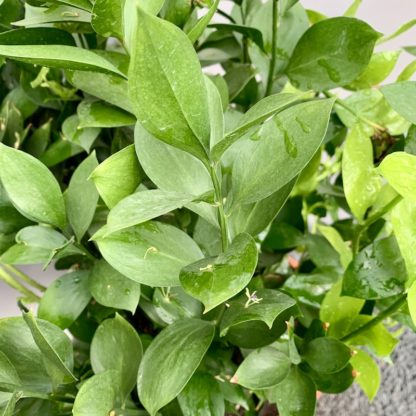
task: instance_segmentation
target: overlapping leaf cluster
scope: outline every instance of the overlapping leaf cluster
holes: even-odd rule
[[[317,392],[342,393],[356,380],[370,400],[375,397],[381,379],[374,357],[388,358],[399,340],[389,325],[398,322],[413,329],[416,316],[416,262],[413,252],[416,234],[416,83],[411,80],[416,64],[410,63],[395,82],[379,87],[395,67],[401,51],[380,51],[374,48],[411,27],[412,21],[386,37],[354,16],[361,1],[355,1],[342,17],[329,18],[295,0],[234,0],[230,13],[225,2],[217,0],[0,0],[0,279],[21,292],[22,317],[0,319],[0,415],[132,416],[147,415],[252,415],[270,412],[284,416],[314,416]],[[36,263],[64,271],[47,289],[14,266]],[[415,47],[407,47],[405,52],[415,55]]]

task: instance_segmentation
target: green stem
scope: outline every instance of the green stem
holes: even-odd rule
[[[18,291],[25,296],[35,301],[39,301],[40,299],[37,295],[27,288],[6,272],[4,269],[0,268],[0,280],[2,280],[11,287]]]
[[[267,81],[265,95],[266,96],[270,95],[272,91],[274,77],[276,62],[277,35],[278,15],[278,0],[273,0],[272,33],[272,53]]]
[[[223,200],[220,181],[219,183],[217,174],[214,166],[211,166],[209,170],[212,180],[214,186],[215,196],[215,200],[218,207],[218,219],[221,231],[222,248],[224,252],[228,246],[228,230],[227,221],[225,216]]]
[[[360,327],[352,331],[340,339],[340,340],[344,342],[349,340],[364,332],[380,323],[387,318],[396,312],[406,303],[407,299],[407,294],[403,294],[390,306],[381,312],[375,317]]]
[[[346,104],[344,100],[341,99],[334,94],[330,92],[326,91],[323,91],[324,95],[330,98],[336,98],[336,103],[348,111],[352,114],[358,119],[364,123],[379,131],[385,131],[386,129],[382,126],[372,121],[358,113],[355,109]]]
[[[47,288],[41,284],[34,280],[17,268],[11,265],[6,264],[2,264],[3,267],[10,272],[14,274],[22,280],[30,285],[35,288],[43,292],[46,291]]]

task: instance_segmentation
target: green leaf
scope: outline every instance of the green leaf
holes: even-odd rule
[[[352,3],[344,13],[344,16],[349,17],[354,17],[356,14],[362,2],[362,0],[354,0]]]
[[[239,384],[248,389],[253,390],[265,389],[270,388],[280,383],[286,378],[290,371],[291,363],[287,355],[272,347],[263,347],[265,348],[258,349],[250,353],[239,366],[237,371],[231,380],[231,382]]]
[[[390,236],[381,240],[377,240],[359,252],[346,271],[343,282],[342,294],[352,296],[364,299],[378,299],[387,298],[402,293],[404,289],[404,285],[407,279],[407,271],[396,240],[394,236]]]
[[[0,44],[9,45],[34,45],[53,44],[58,45],[60,44],[70,46],[75,46],[75,41],[71,34],[66,31],[60,29],[47,27],[36,27],[34,28],[28,28],[16,29],[0,33]]]
[[[116,407],[120,400],[119,386],[113,381],[118,379],[120,376],[116,371],[110,370],[94,376],[83,383],[77,395],[76,396],[72,412],[74,416],[99,416],[110,415],[113,409]]]
[[[286,72],[294,86],[301,89],[312,89],[321,91],[348,84],[354,80],[366,67],[370,61],[375,43],[379,35],[366,23],[355,18],[343,17],[337,17],[324,20],[315,24],[307,30],[299,41],[290,59]]]
[[[412,124],[416,124],[416,114],[414,110],[416,103],[416,81],[403,81],[381,87],[381,91],[388,102],[392,107],[396,111],[407,120],[411,122]]]
[[[156,190],[144,190],[133,194],[121,200],[110,212],[108,217],[106,230],[108,234],[136,225],[140,224],[168,213],[174,210],[182,207],[192,201],[195,197],[175,192]]]
[[[73,114],[64,121],[62,125],[62,129],[63,139],[67,141],[73,142],[74,144],[79,146],[87,152],[89,153],[92,146],[100,133],[100,129],[96,128],[88,128],[80,129],[80,121],[77,115]]]
[[[0,384],[1,388],[5,391],[9,390],[12,391],[19,387],[22,383],[14,365],[10,361],[4,353],[0,351]]]
[[[98,161],[94,152],[82,162],[75,171],[72,176],[67,190],[64,195],[68,219],[69,223],[74,231],[78,241],[80,241],[88,229],[93,219],[99,197],[99,195],[93,182],[88,180],[91,174],[98,165]]]
[[[379,368],[377,364],[371,357],[368,353],[362,350],[356,350],[355,353],[351,359],[351,363],[354,369],[356,374],[355,381],[359,384],[361,388],[371,402],[376,396],[380,385],[380,372]]]
[[[183,32],[174,25],[144,12],[138,7],[138,21],[131,54],[132,58],[129,69],[129,93],[137,117],[143,126],[158,139],[190,153],[203,160],[207,159],[206,151],[209,147],[210,128],[208,104],[206,88],[199,61],[191,43]]]
[[[134,146],[130,145],[111,156],[103,162],[92,172],[91,177],[95,184],[101,197],[109,208],[112,208],[116,205],[124,198],[133,193],[137,188],[143,178],[136,156]]]
[[[15,207],[24,215],[28,218],[37,222],[47,223],[64,229],[66,223],[64,202],[60,188],[58,183],[50,171],[39,161],[33,157],[27,154],[4,145],[0,143],[0,178],[7,193]]]
[[[48,337],[43,333],[43,329],[35,318],[31,312],[23,312],[23,318],[29,328],[35,342],[42,354],[46,369],[53,380],[54,384],[67,384],[75,382],[78,379],[72,374],[73,360],[73,354],[71,342],[63,332],[61,341],[64,339],[66,340],[64,345],[59,345],[59,349],[54,347],[53,343],[49,341]]]
[[[24,45],[0,45],[0,56],[4,56],[10,59],[32,64],[54,68],[72,70],[91,71],[109,73],[124,77],[126,76],[107,60],[95,53],[86,49],[63,45],[38,45],[34,46]]]
[[[414,323],[416,324],[416,283],[414,282],[411,286],[408,292],[408,296],[407,297],[409,312],[413,322]]]
[[[239,325],[247,322],[256,321],[261,321],[265,323],[270,330],[278,318],[282,317],[283,326],[285,331],[286,327],[283,321],[289,318],[285,312],[291,312],[295,315],[297,314],[296,307],[296,301],[285,294],[276,290],[268,289],[259,289],[254,293],[259,303],[253,303],[247,307],[246,305],[248,299],[246,295],[241,295],[230,302],[230,307],[227,308],[222,319],[220,329],[220,335],[225,336],[231,327]]]
[[[44,294],[39,304],[38,317],[48,321],[63,329],[69,328],[79,317],[90,301],[91,297],[88,287],[88,271],[75,271],[66,274],[53,282],[48,288]]]
[[[381,187],[380,180],[374,168],[373,161],[373,146],[370,138],[360,125],[356,125],[348,134],[345,143],[342,159],[342,173],[345,196],[351,210],[358,220],[362,221],[367,210],[374,202]]]
[[[183,390],[202,360],[214,337],[214,326],[209,322],[193,319],[185,319],[174,323],[163,330],[152,342],[145,353],[139,369],[138,378],[138,392],[140,400],[151,416],[155,416],[158,410],[173,400]]]
[[[340,280],[328,291],[321,305],[320,316],[321,321],[330,324],[328,330],[328,335],[336,338],[340,338],[348,333],[351,326],[363,307],[365,302],[364,300],[346,296],[341,296],[342,286],[342,280]]]
[[[410,286],[416,279],[416,259],[414,255],[414,249],[416,242],[416,207],[413,201],[408,199],[405,199],[397,204],[392,211],[391,216],[391,222],[394,234],[397,240],[400,250],[402,256],[405,261],[408,279],[407,286]]]
[[[272,95],[261,100],[248,110],[240,119],[236,127],[223,138],[212,150],[212,156],[214,160],[219,160],[224,152],[233,144],[252,128],[264,122],[271,117],[286,108],[300,99],[303,96],[299,94],[283,93]]]
[[[384,176],[392,187],[402,196],[412,202],[416,202],[416,156],[403,152],[395,152],[385,157],[378,168],[379,172]]]
[[[263,37],[262,32],[258,29],[254,27],[247,26],[235,24],[219,23],[215,23],[208,26],[214,28],[223,32],[236,32],[251,40],[263,51],[264,51]]]
[[[201,301],[205,307],[205,313],[229,299],[244,289],[250,281],[254,273],[257,263],[257,248],[254,239],[248,234],[243,233],[238,235],[224,253],[215,258],[206,258],[198,261],[183,268],[180,273],[180,281],[185,291]]]
[[[22,395],[22,393],[18,392],[13,392],[11,396],[2,412],[2,416],[13,416],[15,413],[15,407],[17,402],[20,398]]]
[[[126,277],[115,270],[104,260],[100,260],[94,264],[94,266],[89,276],[89,290],[96,301],[102,305],[116,309],[128,310],[134,314],[139,302],[141,290],[140,288],[140,284]]]
[[[340,234],[335,228],[319,224],[317,227],[319,231],[328,241],[337,252],[340,256],[340,260],[342,265],[345,270],[352,260],[353,257],[351,248],[348,244],[348,242],[344,241]]]
[[[353,373],[353,367],[349,364],[340,371],[336,373],[330,374],[320,374],[316,372],[309,368],[307,370],[307,375],[311,377],[311,378],[315,384],[317,390],[325,393],[334,394],[338,394],[343,392],[347,390],[353,384],[354,380]]]
[[[309,342],[302,351],[302,356],[307,363],[311,366],[311,368],[319,373],[330,374],[341,371],[348,363],[352,355],[350,349],[343,343],[334,338],[328,337],[319,337]]]
[[[278,410],[280,416],[315,416],[316,392],[316,387],[312,380],[296,366],[292,366],[289,375],[280,383],[267,392],[266,394],[269,401],[277,404]]]
[[[381,44],[388,41],[393,39],[406,32],[412,28],[416,25],[416,19],[413,19],[409,21],[400,26],[395,32],[390,35],[384,36],[378,40],[377,44]]]
[[[120,385],[121,390],[125,397],[132,391],[136,383],[137,373],[143,353],[142,345],[139,336],[134,328],[124,319],[120,315],[116,314],[115,318],[108,319],[101,323],[96,331],[92,341],[90,354],[92,367],[95,374],[103,373],[108,370],[116,370],[120,377],[114,381],[116,385]]]
[[[203,414],[213,416],[223,416],[225,413],[225,408],[224,399],[217,381],[215,379],[212,375],[205,373],[200,373],[198,372],[194,374],[178,397],[179,405],[184,416],[192,416],[196,414]]]
[[[217,144],[223,138],[224,134],[224,121],[223,106],[221,97],[220,92],[213,80],[207,76],[204,77],[207,91],[209,114],[211,131],[210,138],[210,148]]]
[[[179,286],[179,272],[182,267],[203,257],[202,253],[194,241],[182,231],[170,225],[152,221],[124,230],[114,233],[106,237],[96,237],[97,243],[101,253],[111,266],[134,281],[151,286]]]
[[[112,128],[133,125],[136,123],[136,119],[133,115],[115,107],[102,102],[92,102],[86,100],[81,102],[77,109],[77,113],[79,118],[79,128],[89,128],[93,127],[104,128]]]
[[[214,15],[219,5],[220,0],[213,0],[211,6],[206,14],[199,19],[196,23],[188,32],[188,37],[191,42],[195,43],[203,33],[207,27]]]
[[[232,200],[233,204],[239,203],[243,204],[255,202],[269,196],[285,185],[297,175],[308,163],[320,146],[325,134],[334,100],[320,100],[297,105],[283,111],[261,126],[253,136],[238,142],[234,150],[239,153],[234,163],[232,173],[233,186],[232,191]]]
[[[123,12],[124,0],[96,0],[93,7],[92,14],[91,24],[95,32],[105,37],[113,36],[122,39],[123,37],[123,24],[122,20]]]
[[[379,84],[387,78],[394,69],[400,55],[401,51],[384,51],[380,52],[374,53],[367,67],[349,86],[350,88],[357,89],[361,89],[370,88]]]

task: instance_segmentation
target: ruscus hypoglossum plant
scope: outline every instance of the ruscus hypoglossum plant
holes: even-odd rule
[[[305,8],[296,0],[0,0],[0,279],[22,293],[17,301],[23,315],[0,320],[0,416],[35,416],[248,415],[314,416],[317,392],[338,394],[356,382],[372,401],[381,381],[376,357],[388,361],[403,327],[416,328],[416,81],[410,81],[416,69],[414,60],[391,82],[399,54],[416,55],[416,47],[380,52],[377,46],[409,29],[412,22],[385,36],[354,16],[361,1],[355,1],[343,16],[331,18]],[[60,270],[62,275],[47,288],[15,266],[37,264]]]

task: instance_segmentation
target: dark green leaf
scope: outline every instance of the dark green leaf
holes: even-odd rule
[[[77,112],[79,120],[79,128],[97,127],[100,128],[110,128],[134,125],[136,122],[136,118],[132,115],[122,110],[104,103],[100,102],[82,101],[78,107]]]
[[[46,45],[50,44],[59,45],[75,46],[74,38],[66,31],[54,28],[39,27],[35,28],[15,29],[10,31],[4,32],[0,34],[0,45]]]
[[[155,416],[158,410],[173,400],[183,389],[199,365],[211,343],[214,335],[214,327],[211,323],[195,319],[186,319],[174,323],[160,333],[150,345],[145,353],[139,369],[138,380],[138,394],[142,403],[151,416]]]
[[[258,45],[261,50],[264,50],[263,37],[262,32],[256,28],[253,27],[234,24],[215,23],[208,26],[223,31],[236,32],[241,34],[245,37],[251,39],[254,43]]]

